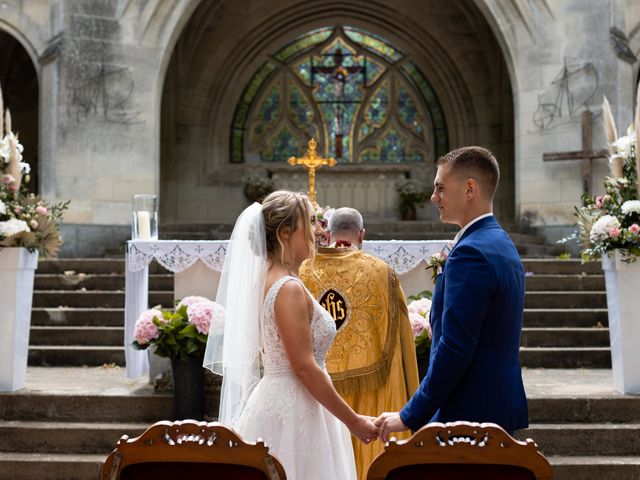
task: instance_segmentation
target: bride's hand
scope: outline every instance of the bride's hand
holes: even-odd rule
[[[358,419],[354,424],[349,427],[350,432],[366,445],[377,439],[378,435],[378,428],[372,421],[372,417],[362,415],[358,415]]]

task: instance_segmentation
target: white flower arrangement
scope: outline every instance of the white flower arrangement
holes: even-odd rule
[[[38,250],[43,256],[55,256],[61,244],[60,232],[58,224],[61,220],[63,211],[68,207],[68,201],[50,205],[43,199],[38,197],[33,193],[29,192],[28,185],[30,178],[31,167],[28,163],[22,161],[24,149],[13,132],[11,127],[11,116],[9,110],[4,110],[3,105],[2,92],[0,88],[0,247],[24,247],[30,250]]]
[[[586,193],[583,197],[584,206],[576,209],[577,225],[578,229],[575,235],[566,239],[579,238],[582,248],[583,261],[597,260],[615,250],[619,250],[628,262],[633,262],[640,254],[640,207],[638,175],[640,168],[640,159],[637,151],[640,126],[640,102],[636,102],[635,122],[629,127],[625,136],[618,137],[609,102],[605,98],[603,104],[604,125],[610,154],[609,162],[611,173],[604,181],[605,194],[592,197]],[[640,100],[640,89],[639,85],[638,98]]]
[[[621,210],[624,215],[628,215],[636,213],[640,213],[640,200],[629,200],[625,202],[621,205]]]
[[[21,232],[29,232],[30,228],[25,221],[13,218],[6,221],[0,222],[0,237],[10,237],[15,235]]]

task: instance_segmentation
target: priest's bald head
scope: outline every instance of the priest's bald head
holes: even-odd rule
[[[364,239],[365,231],[362,216],[358,210],[348,207],[343,207],[335,210],[329,219],[328,228],[330,236],[330,241],[331,245],[342,246],[347,246],[350,244],[360,249],[362,248],[362,243]]]

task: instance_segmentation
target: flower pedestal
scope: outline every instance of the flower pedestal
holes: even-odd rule
[[[0,338],[0,391],[15,391],[25,386],[28,355],[29,337],[34,278],[38,257],[38,251],[30,252],[25,248],[0,248],[0,329],[1,333]]]
[[[602,265],[605,276],[612,362],[614,389],[626,394],[640,394],[640,294],[640,259],[633,263],[625,263],[619,251],[615,251],[614,254],[602,258]]]
[[[173,381],[174,405],[174,416],[176,420],[192,419],[197,420],[203,420],[204,416],[204,391],[205,371],[203,365],[203,358],[190,358],[186,360],[172,359],[171,362]]]

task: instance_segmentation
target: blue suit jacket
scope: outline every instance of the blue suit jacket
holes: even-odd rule
[[[429,370],[416,392],[400,413],[401,420],[414,431],[429,422],[469,421],[497,423],[509,432],[528,427],[528,413],[519,360],[519,346],[524,304],[524,269],[514,244],[492,215],[482,219],[471,225],[451,251],[441,274],[436,280],[430,318],[433,334]]]

